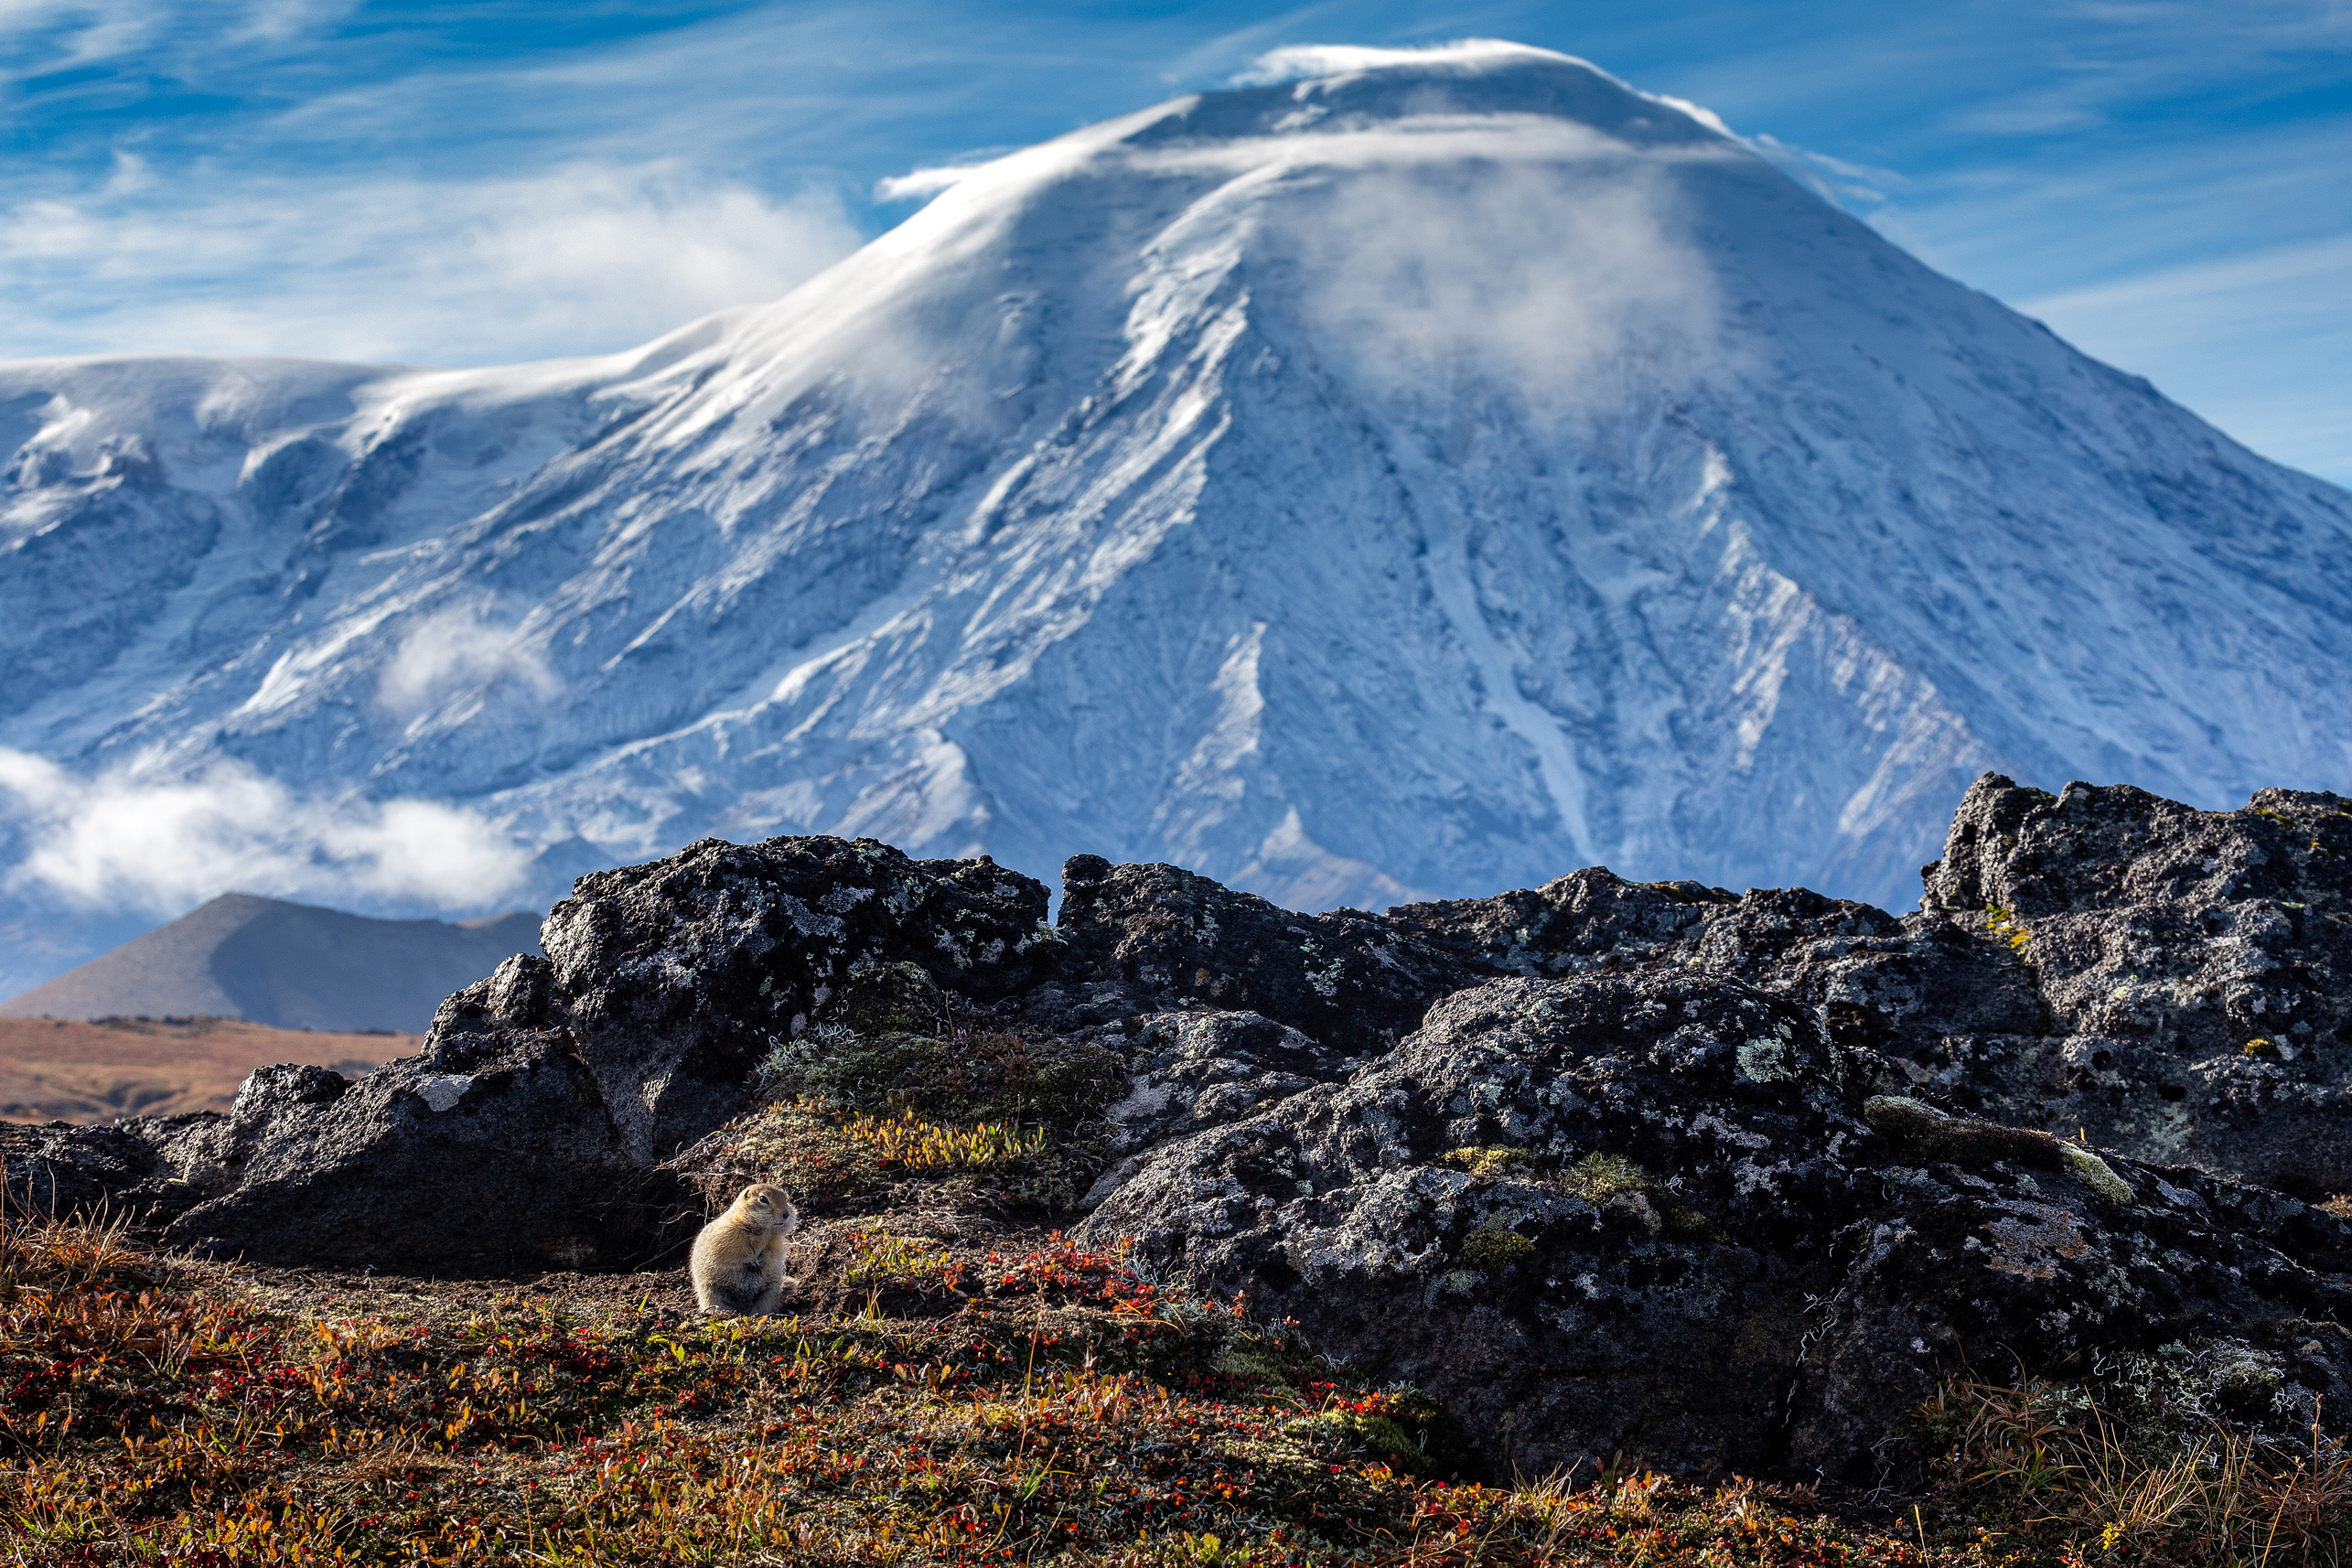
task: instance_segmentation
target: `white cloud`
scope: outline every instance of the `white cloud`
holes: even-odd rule
[[[1300,249],[1304,274],[1320,280],[1302,306],[1319,326],[1316,341],[1356,360],[1368,381],[1412,400],[1441,403],[1509,387],[1533,417],[1574,416],[1621,403],[1630,387],[1680,387],[1716,357],[1720,306],[1711,268],[1689,238],[1671,181],[1604,137],[1560,130],[1550,144],[1539,139],[1489,148],[1495,164],[1475,183],[1455,180],[1446,151],[1476,154],[1477,134],[1374,134],[1361,138],[1390,162],[1369,161],[1326,186],[1322,208],[1284,240]]]
[[[1472,38],[1418,48],[1388,48],[1351,45],[1299,45],[1278,48],[1263,53],[1230,79],[1233,86],[1272,85],[1292,81],[1347,75],[1401,65],[1424,67],[1434,64],[1475,64],[1513,59],[1561,60],[1573,59],[1553,51],[1504,40]]]
[[[139,762],[86,779],[31,753],[0,748],[0,789],[16,798],[15,825],[27,851],[5,878],[11,888],[45,887],[79,904],[174,915],[227,890],[317,898],[341,904],[381,902],[463,912],[490,908],[522,885],[532,856],[483,818],[462,808],[409,798],[382,802],[301,795],[239,763],[219,762],[187,779],[159,776]]]
[[[918,167],[902,176],[886,177],[875,183],[875,200],[886,202],[927,199],[956,184],[980,166]]]
[[[387,710],[403,721],[413,718],[456,692],[484,688],[504,680],[517,681],[543,699],[554,696],[562,687],[539,650],[525,639],[518,628],[499,626],[481,607],[458,606],[439,612],[408,628],[379,680],[379,699]]]
[[[13,306],[0,355],[116,352],[229,352],[446,364],[479,364],[627,348],[717,309],[773,299],[856,246],[861,237],[831,195],[779,199],[740,184],[696,178],[673,166],[580,164],[525,177],[459,182],[319,179],[247,182],[211,200],[185,182],[156,182],[134,161],[84,195],[22,200],[0,214],[0,299]]]

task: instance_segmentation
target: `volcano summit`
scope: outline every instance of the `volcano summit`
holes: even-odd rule
[[[507,370],[432,372],[266,360],[62,360],[1,366],[0,761],[19,929],[50,908],[193,904],[214,861],[270,889],[370,905],[486,906],[708,834],[854,833],[1044,871],[1070,851],[1179,863],[1292,906],[1370,905],[1535,884],[1579,865],[1905,901],[1968,779],[1989,768],[2037,782],[2119,778],[2204,807],[2233,805],[2259,783],[2342,788],[2352,704],[2352,496],[2258,458],[2154,392],[1913,259],[1773,169],[1700,109],[1638,92],[1577,59],[1508,44],[1360,55],[1337,75],[1185,97],[967,170],[906,222],[778,303],[709,317],[632,354]],[[181,824],[171,865],[123,852],[103,827],[144,811]]]

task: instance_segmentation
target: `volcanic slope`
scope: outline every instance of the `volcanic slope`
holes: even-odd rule
[[[1361,59],[1342,75],[1182,98],[972,168],[897,228],[776,304],[712,317],[633,354],[508,370],[436,372],[251,360],[39,361],[0,367],[2,745],[112,793],[255,770],[295,790],[456,801],[526,846],[542,883],[712,834],[839,832],[1046,871],[1069,850],[1181,863],[1297,908],[1492,891],[1601,861],[1629,875],[1814,887],[1904,904],[1968,779],[1987,768],[2041,782],[2115,778],[2213,808],[2265,783],[2343,788],[2352,708],[2352,495],[2258,458],[2130,377],[1917,262],[1778,173],[1701,112],[1547,51],[1485,43]],[[11,828],[19,860],[78,821],[62,785]]]

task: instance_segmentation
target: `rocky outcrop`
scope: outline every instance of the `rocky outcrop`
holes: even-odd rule
[[[56,1122],[45,1125],[0,1124],[0,1160],[5,1160],[5,1202],[11,1215],[39,1217],[113,1211],[145,1215],[169,1199],[175,1177],[155,1142],[139,1126],[91,1127]]]
[[[1031,1015],[1055,1025],[1187,1004],[1254,1011],[1347,1053],[1385,1048],[1415,1026],[1432,1002],[1487,972],[1478,965],[1430,946],[1391,921],[1348,909],[1314,916],[1297,914],[1179,868],[1162,865],[1113,866],[1097,855],[1079,855],[1067,862],[1058,929],[1069,950],[1053,995],[1039,997]]]
[[[939,1199],[1125,1239],[1165,1278],[1298,1318],[1326,1348],[1438,1392],[1496,1462],[1531,1472],[1621,1452],[1662,1462],[1855,1475],[1887,1462],[1890,1423],[1941,1377],[1971,1366],[2063,1377],[2160,1362],[2251,1424],[2336,1426],[2352,1409],[2352,1228],[2322,1197],[2352,1189],[2352,811],[2340,797],[2267,791],[2241,812],[2201,813],[2131,789],[2072,786],[2055,798],[1990,775],[1970,790],[1920,908],[1901,916],[1805,891],[1629,883],[1599,867],[1490,898],[1301,916],[1175,868],[1073,858],[1055,928],[1042,886],[982,860],[917,862],[872,841],[704,842],[666,860],[585,877],[546,922],[543,957],[519,954],[443,1004],[423,1051],[354,1081],[312,1067],[257,1071],[229,1114],[0,1135],[17,1201],[132,1212],[184,1246],[261,1260],[445,1273],[646,1266],[746,1179],[800,1181],[817,1211],[863,1213],[897,1200],[882,1148],[986,1146],[985,1171]]]
[[[981,1005],[1008,995],[1060,961],[1042,886],[982,860],[918,862],[876,842],[801,837],[744,847],[709,840],[660,862],[588,875],[551,914],[542,934],[547,958],[521,954],[442,1004],[422,1051],[352,1081],[322,1068],[270,1068],[252,1075],[230,1112],[127,1126],[167,1172],[168,1189],[127,1187],[86,1159],[86,1175],[49,1185],[61,1195],[108,1189],[168,1223],[171,1241],[252,1261],[366,1265],[419,1273],[641,1266],[688,1237],[703,1219],[700,1201],[660,1163],[744,1108],[757,1064],[862,968],[913,963],[943,989]]]
[[[1931,1089],[1975,1101],[1992,1115],[2068,1132],[2153,1158],[2200,1164],[2313,1198],[2352,1188],[2352,801],[2335,794],[2265,789],[2238,811],[2201,812],[2131,788],[2070,784],[2056,797],[1989,775],[1971,789],[1957,814],[1943,859],[1927,869],[1927,907],[1959,922],[1987,927],[2014,949],[2047,1015],[2044,1029],[2005,1035],[1948,1024]]]
[[[1402,907],[1385,917],[1420,941],[1487,972],[1548,975],[1596,972],[1715,972],[1802,1003],[1843,1042],[1883,1054],[1885,1087],[1966,1113],[2072,1135],[2148,1160],[2196,1165],[2316,1199],[2352,1189],[2352,800],[2328,794],[2265,789],[2239,811],[2203,812],[2131,788],[2071,784],[2057,797],[1990,774],[1972,786],[1957,813],[1944,858],[1926,869],[1922,908],[1902,917],[1800,889],[1754,890],[1738,897],[1693,884],[1628,884],[1598,868],[1497,898]]]
[[[1144,1015],[1104,1033],[1122,1048],[1130,1075],[1128,1092],[1104,1111],[1106,1166],[1080,1201],[1089,1209],[1131,1177],[1150,1153],[1192,1133],[1240,1120],[1260,1108],[1319,1083],[1337,1081],[1357,1064],[1300,1033],[1249,1011]]]
[[[1623,1452],[1677,1465],[1860,1473],[1901,1413],[1953,1370],[2019,1359],[2037,1374],[2088,1370],[2094,1358],[2228,1342],[2261,1369],[2280,1429],[2312,1421],[2352,1388],[2352,1224],[2288,1198],[2196,1173],[2110,1162],[2042,1133],[1951,1118],[1918,1101],[1867,1094],[1876,1067],[1786,997],[1688,972],[1495,982],[1449,996],[1402,1046],[1339,1083],[1304,1089],[1257,1114],[1163,1147],[1104,1199],[1079,1233],[1095,1242],[1129,1235],[1163,1275],[1206,1293],[1243,1292],[1338,1355],[1414,1381],[1443,1399],[1500,1466],[1534,1474]]]
[[[1481,899],[1446,900],[1395,907],[1384,917],[1386,923],[1487,974],[1557,975],[1602,968],[1638,966],[1658,961],[1739,901],[1734,894],[1692,882],[1630,883],[1598,866],[1563,875],[1538,889],[1511,891]]]
[[[1040,883],[980,860],[917,862],[874,840],[784,838],[748,847],[705,840],[663,861],[589,875],[551,911],[542,931],[550,995],[633,1157],[656,1161],[702,1135],[741,1106],[745,1088],[760,1058],[805,1025],[811,1010],[859,964],[903,961],[919,965],[941,986],[981,1001],[1008,995],[1049,970],[1063,955],[1046,923],[1047,891]]]
[[[352,1080],[318,1067],[266,1068],[249,1078],[228,1115],[186,1118],[155,1131],[157,1143],[197,1202],[169,1222],[167,1240],[217,1256],[445,1273],[646,1265],[702,1215],[676,1188],[633,1160],[594,1076],[544,1001],[545,961],[519,954],[491,977],[445,1002],[424,1050]]]

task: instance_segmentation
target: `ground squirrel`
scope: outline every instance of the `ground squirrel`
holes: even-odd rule
[[[746,1187],[726,1211],[702,1230],[691,1251],[690,1272],[698,1305],[707,1312],[749,1316],[771,1315],[779,1307],[785,1283],[784,1239],[799,1227],[799,1214],[782,1188],[765,1183]]]

